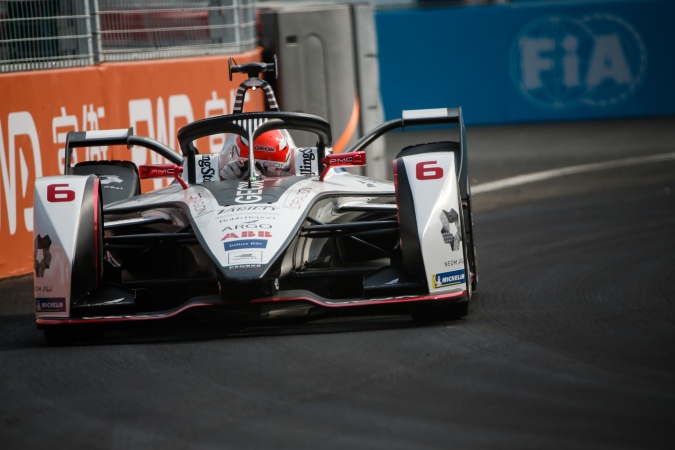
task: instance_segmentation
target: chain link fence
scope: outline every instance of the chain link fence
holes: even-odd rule
[[[256,0],[15,0],[0,0],[0,72],[10,72],[83,66],[109,61],[123,61],[239,53],[254,49],[257,43],[256,22]]]

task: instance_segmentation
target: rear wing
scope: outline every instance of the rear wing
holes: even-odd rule
[[[418,126],[441,125],[447,124],[459,126],[459,141],[461,154],[459,160],[459,172],[458,177],[461,199],[467,199],[470,194],[468,171],[465,124],[463,120],[461,107],[456,108],[446,108],[411,110],[403,110],[401,118],[388,121],[374,128],[341,154],[356,152],[364,149],[377,139],[391,131],[399,128],[405,131],[406,127]]]
[[[65,158],[65,167],[64,174],[68,175],[72,174],[72,168],[71,164],[73,148],[118,145],[124,145],[128,148],[137,145],[147,148],[159,154],[173,163],[178,165],[182,164],[182,157],[169,147],[153,139],[141,136],[137,136],[133,134],[133,127],[126,129],[97,130],[89,131],[70,131],[67,135],[66,139]]]

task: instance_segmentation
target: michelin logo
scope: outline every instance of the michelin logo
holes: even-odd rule
[[[65,298],[36,298],[36,312],[66,312],[66,303]]]
[[[432,276],[432,285],[434,289],[456,285],[465,283],[465,273],[464,269],[461,270],[453,271],[436,274]]]

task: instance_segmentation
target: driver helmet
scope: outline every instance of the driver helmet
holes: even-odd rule
[[[291,164],[291,157],[290,147],[287,140],[280,130],[273,130],[264,133],[257,137],[254,143],[254,155],[256,162],[263,166],[268,171],[277,172],[288,171]],[[248,140],[241,136],[237,135],[235,142],[236,152],[241,160],[248,160],[249,156],[249,149]]]

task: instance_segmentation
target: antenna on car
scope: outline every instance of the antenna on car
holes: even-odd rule
[[[267,82],[258,77],[259,75],[266,72],[274,72],[276,78],[278,78],[278,58],[275,53],[273,62],[269,63],[253,62],[239,65],[231,56],[228,60],[228,70],[229,80],[232,81],[232,73],[242,73],[247,75],[248,79],[244,80],[238,87],[233,108],[233,114],[243,113],[245,94],[248,89],[255,90],[259,88],[264,91],[268,110],[273,111],[279,111],[277,100],[271,87]],[[254,142],[251,141],[253,128],[253,121],[246,128],[248,132],[249,145],[251,149],[249,153],[248,181],[250,189],[252,181],[257,181],[254,153]]]
[[[278,59],[276,53],[274,56],[274,62],[270,63],[261,63],[255,62],[238,65],[235,60],[231,57],[228,60],[228,64],[229,80],[232,81],[232,73],[245,73],[250,78],[258,78],[258,75],[267,72],[274,72],[275,76],[275,79],[278,79]]]

